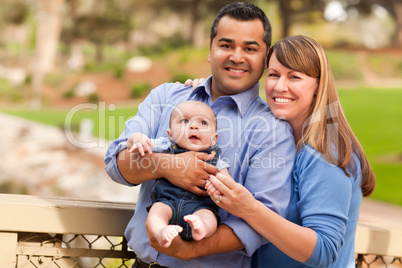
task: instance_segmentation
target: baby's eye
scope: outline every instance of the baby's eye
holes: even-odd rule
[[[180,122],[184,124],[188,123],[189,122],[188,119],[182,119]]]
[[[204,120],[202,120],[201,123],[201,125],[203,125],[207,126],[208,124],[208,122]]]

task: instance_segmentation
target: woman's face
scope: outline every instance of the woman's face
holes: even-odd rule
[[[297,131],[296,127],[301,127],[306,119],[309,115],[310,108],[318,88],[318,79],[309,76],[303,73],[289,69],[282,65],[277,59],[275,53],[271,57],[269,61],[268,76],[267,75],[265,90],[268,104],[274,115],[278,118],[288,121],[295,131]]]

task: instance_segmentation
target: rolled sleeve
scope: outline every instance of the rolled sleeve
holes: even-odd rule
[[[223,223],[231,228],[235,234],[242,242],[244,246],[243,254],[247,255],[247,256],[251,257],[256,250],[262,245],[268,243],[268,240],[262,236],[252,228],[242,219],[231,215],[226,219]]]
[[[121,174],[118,168],[117,163],[117,156],[119,153],[127,148],[127,143],[128,142],[124,141],[119,142],[119,140],[114,141],[114,144],[109,145],[109,150],[105,156],[104,161],[106,165],[105,168],[106,173],[109,175],[112,180],[120,184],[126,185],[129,186],[133,186],[135,185],[128,182],[127,182]]]

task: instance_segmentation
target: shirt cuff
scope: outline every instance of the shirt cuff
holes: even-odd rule
[[[119,153],[127,148],[127,142],[122,142],[118,144],[118,145],[115,149],[115,151],[110,161],[106,164],[105,169],[106,173],[111,177],[113,181],[117,182],[117,183],[129,186],[135,186],[135,184],[132,184],[126,181],[118,169],[117,162],[117,156]]]
[[[263,245],[268,243],[269,241],[257,232],[251,227],[242,219],[231,215],[223,223],[230,227],[238,238],[240,239],[243,244],[245,248],[244,254],[251,257],[254,252]]]

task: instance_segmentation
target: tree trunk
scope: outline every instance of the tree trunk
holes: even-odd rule
[[[103,43],[99,43],[95,44],[96,49],[95,60],[98,63],[102,63],[103,61],[103,47],[104,47]]]
[[[402,48],[402,1],[395,0],[391,2],[393,2],[395,15],[396,19],[396,32],[394,40],[394,44],[393,44],[395,47]]]
[[[31,107],[34,109],[39,109],[41,105],[41,91],[44,75],[53,68],[57,52],[58,44],[61,28],[61,9],[65,0],[38,0],[37,21],[37,30],[36,37],[35,54],[32,67],[32,98]]]
[[[290,28],[290,24],[291,24],[290,20],[291,10],[290,12],[288,1],[290,0],[278,0],[279,8],[282,19],[282,38],[287,37],[289,34]]]
[[[191,22],[190,31],[189,40],[192,45],[195,45],[195,34],[197,26],[198,20],[199,5],[201,1],[202,0],[192,0],[191,15]]]

